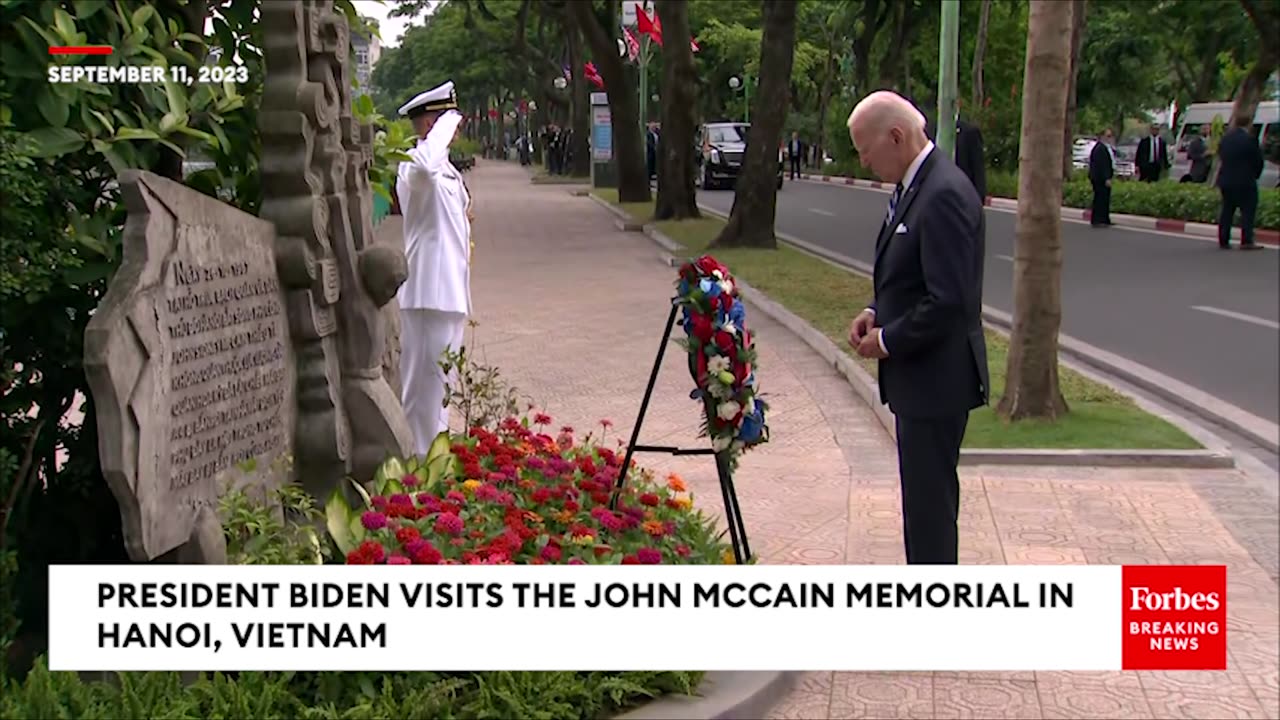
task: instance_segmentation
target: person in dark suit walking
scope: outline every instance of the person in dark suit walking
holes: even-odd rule
[[[972,182],[980,198],[984,200],[987,196],[987,189],[985,172],[984,141],[979,128],[962,120],[957,120],[957,129],[955,153],[955,161],[957,165]]]
[[[1169,162],[1166,141],[1159,135],[1160,126],[1154,123],[1150,128],[1150,135],[1139,142],[1135,161],[1141,182],[1157,182],[1165,169],[1169,167]]]
[[[956,469],[970,411],[987,404],[989,383],[987,358],[981,318],[985,232],[983,204],[968,177],[926,137],[924,116],[896,93],[883,91],[871,94],[854,108],[847,124],[859,157],[883,182],[896,183],[886,219],[878,230],[874,268],[874,302],[853,320],[848,339],[862,357],[879,359],[879,393],[896,417],[906,559],[910,564],[957,564],[959,483]]]
[[[1093,192],[1093,198],[1091,214],[1091,226],[1096,227],[1104,227],[1112,225],[1110,217],[1111,187],[1115,172],[1114,156],[1111,145],[1114,141],[1114,135],[1109,127],[1100,134],[1091,151],[1088,170]]]
[[[796,180],[801,173],[801,160],[804,154],[804,146],[799,137],[798,132],[793,131],[790,141],[788,142],[787,151],[789,162],[791,180]]]
[[[1264,159],[1259,141],[1251,134],[1252,118],[1241,116],[1234,119],[1232,128],[1221,140],[1218,150],[1218,160],[1220,167],[1217,184],[1222,197],[1222,204],[1218,222],[1219,248],[1229,249],[1232,226],[1236,209],[1240,210],[1241,249],[1248,250],[1261,249],[1254,239],[1254,224],[1259,198],[1257,182],[1264,168]]]

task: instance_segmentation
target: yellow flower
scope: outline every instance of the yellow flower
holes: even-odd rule
[[[468,479],[463,484],[463,490],[469,493],[473,492],[483,484],[481,481],[473,479]]]
[[[691,509],[692,505],[692,501],[688,496],[683,496],[675,499],[676,505],[682,510],[687,510]]]
[[[543,517],[536,513],[531,511],[525,511],[524,515],[527,520],[535,524],[542,524],[544,521]]]
[[[571,538],[571,542],[576,545],[594,545],[595,539],[593,535],[584,535],[582,536],[575,536]]]
[[[736,564],[734,555],[732,551],[728,549],[723,551],[721,559],[722,564]]]

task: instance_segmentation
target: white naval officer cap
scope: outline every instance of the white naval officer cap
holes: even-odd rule
[[[399,109],[399,115],[411,118],[430,112],[436,112],[450,110],[456,110],[458,106],[456,92],[452,81],[447,81],[441,85],[422,93],[413,98]]]

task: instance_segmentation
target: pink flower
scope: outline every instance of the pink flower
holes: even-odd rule
[[[660,564],[662,560],[662,555],[660,551],[654,548],[640,548],[636,554],[637,558],[641,564]]]
[[[464,530],[464,523],[458,515],[451,513],[443,513],[438,516],[435,523],[434,528],[437,533],[447,535],[458,535]]]
[[[577,557],[573,557],[568,560],[566,564],[573,565],[584,565],[586,564],[582,559]]]
[[[407,473],[401,479],[401,484],[406,488],[412,488],[418,486],[420,482],[419,478],[415,475],[411,473]]]
[[[387,523],[387,516],[381,512],[369,511],[362,514],[361,518],[361,522],[365,529],[372,531],[386,527]]]
[[[407,565],[412,564],[410,559],[404,556],[398,555],[393,555],[387,558],[386,564]]]
[[[562,556],[562,552],[560,548],[554,545],[546,544],[540,552],[540,556],[546,561],[554,563],[559,561]]]

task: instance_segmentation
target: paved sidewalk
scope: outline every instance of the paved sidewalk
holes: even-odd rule
[[[1280,646],[1275,557],[1252,558],[1223,523],[1241,526],[1271,549],[1277,546],[1276,502],[1250,489],[1237,472],[975,467],[962,473],[962,564],[1225,563],[1229,566],[1230,670],[1215,673],[807,673],[797,689],[772,711],[775,718],[948,717],[1280,717],[1277,659]],[[674,272],[655,261],[657,250],[640,234],[615,231],[612,217],[585,198],[572,197],[563,186],[534,186],[519,165],[483,161],[467,179],[476,199],[474,286],[479,359],[493,365],[557,420],[584,433],[611,419],[610,440],[629,436],[668,310]],[[903,563],[895,455],[891,441],[848,384],[792,333],[754,312],[747,319],[757,337],[762,389],[770,399],[772,442],[746,456],[736,478],[752,549],[767,563]],[[690,379],[680,351],[668,352],[640,440],[649,444],[696,445],[700,408],[688,398]],[[690,483],[704,511],[716,513],[721,503],[713,466],[704,458],[645,457],[640,462],[658,471],[677,471]]]

